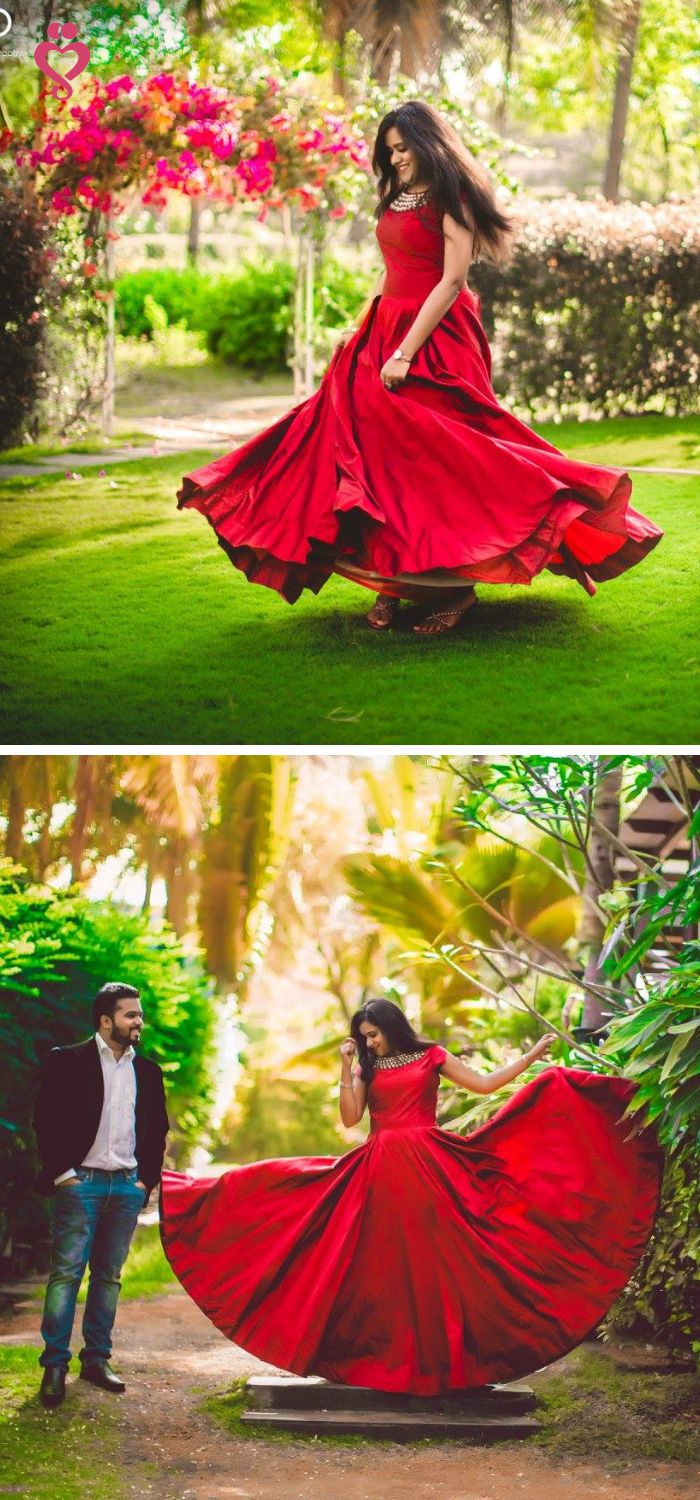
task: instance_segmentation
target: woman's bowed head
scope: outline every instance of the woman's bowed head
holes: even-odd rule
[[[399,1006],[391,1001],[379,998],[367,1001],[351,1018],[351,1036],[340,1045],[342,1064],[340,1108],[343,1125],[350,1126],[359,1122],[367,1102],[367,1090],[375,1075],[377,1060],[391,1057],[404,1058],[413,1053],[422,1053],[434,1044],[417,1033]],[[484,1095],[494,1092],[517,1077],[546,1052],[557,1039],[555,1034],[547,1033],[527,1052],[513,1062],[486,1075],[475,1071],[460,1059],[448,1053],[440,1070],[442,1077],[470,1091]],[[357,1053],[358,1065],[353,1079],[353,1060]]]

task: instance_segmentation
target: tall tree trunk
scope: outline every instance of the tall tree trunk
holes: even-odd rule
[[[188,262],[193,268],[197,264],[200,248],[200,237],[202,200],[198,196],[191,199],[190,219],[187,244],[187,256]]]
[[[600,1026],[606,1018],[600,997],[589,989],[589,984],[600,982],[599,963],[606,918],[599,904],[599,896],[612,888],[614,877],[614,851],[604,832],[593,827],[588,844],[588,854],[592,869],[587,872],[583,893],[583,910],[578,939],[587,947],[587,959],[583,982],[584,991],[583,1028],[593,1028]],[[599,822],[613,835],[619,834],[622,769],[618,767],[599,775],[594,794],[594,813]]]
[[[507,122],[515,45],[515,21],[514,6],[511,2],[507,8],[505,19],[506,30],[505,39],[504,74],[496,113],[496,127],[500,133],[504,133]]]
[[[115,374],[116,363],[115,358],[116,335],[115,330],[115,269],[114,212],[110,207],[105,217],[105,248],[104,257],[107,298],[105,305],[106,311],[105,355],[102,412],[103,435],[112,437],[114,426]]]
[[[333,90],[342,98],[346,98],[345,55],[345,44],[347,32],[350,27],[350,14],[351,6],[347,0],[333,0],[323,7],[322,21],[324,33],[333,47]]]
[[[189,906],[194,882],[189,863],[191,854],[190,841],[174,835],[170,840],[165,859],[166,901],[166,918],[178,936],[183,937],[188,930]]]
[[[620,180],[632,77],[643,0],[626,0],[619,23],[621,28],[613,108],[603,189],[604,198],[618,203],[620,194]]]
[[[373,48],[372,54],[371,75],[377,82],[386,87],[390,84],[396,52],[401,44],[401,28],[397,25],[390,25],[384,33],[376,38]]]
[[[75,808],[70,835],[71,884],[82,884],[87,829],[93,817],[95,809],[96,778],[98,771],[92,756],[79,755],[74,786]]]
[[[150,860],[145,867],[144,882],[144,893],[141,907],[141,911],[144,916],[150,911],[154,878],[154,872]]]
[[[8,803],[8,818],[5,842],[5,853],[6,857],[21,864],[24,847],[23,830],[26,811],[26,803],[22,788],[19,781],[15,781],[10,788]]]

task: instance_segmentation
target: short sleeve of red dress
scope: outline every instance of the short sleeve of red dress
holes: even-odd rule
[[[432,1060],[435,1067],[438,1068],[442,1067],[448,1055],[446,1049],[440,1045],[436,1044],[432,1047]]]

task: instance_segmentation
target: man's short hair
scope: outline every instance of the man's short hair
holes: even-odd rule
[[[139,990],[130,985],[117,982],[110,982],[103,985],[95,997],[92,1007],[92,1019],[95,1030],[99,1029],[101,1017],[106,1014],[112,1019],[118,1002],[122,999],[137,999],[141,996]]]

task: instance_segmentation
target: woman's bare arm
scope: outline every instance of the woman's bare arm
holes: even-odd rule
[[[344,1126],[349,1128],[358,1123],[364,1112],[367,1100],[367,1087],[361,1077],[353,1076],[352,1069],[356,1049],[353,1041],[347,1040],[341,1046],[341,1078],[339,1094],[339,1104],[341,1119]]]
[[[448,1054],[441,1070],[442,1076],[461,1087],[482,1095],[491,1094],[520,1075],[552,1045],[556,1038],[553,1034],[547,1034],[527,1052],[513,1062],[488,1074],[482,1074],[472,1069],[458,1058]]]
[[[437,326],[458,295],[464,284],[471,261],[473,244],[473,233],[455,220],[448,213],[443,216],[444,246],[443,274],[441,280],[425,299],[416,318],[400,344],[407,357],[412,358]]]

